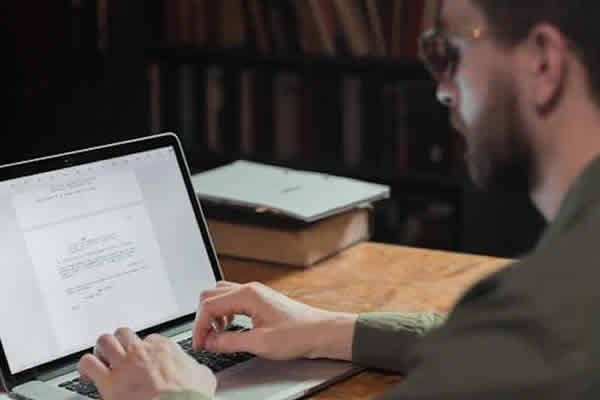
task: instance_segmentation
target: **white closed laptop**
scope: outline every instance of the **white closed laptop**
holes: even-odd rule
[[[191,183],[189,171],[177,137],[170,132],[134,140],[8,165],[0,167],[0,242],[2,246],[0,305],[0,370],[6,389],[35,400],[100,398],[94,388],[78,381],[77,364],[81,355],[91,351],[99,335],[126,325],[140,334],[161,333],[188,347],[200,292],[213,287],[223,278],[204,218]],[[194,357],[215,369],[219,382],[216,399],[259,399],[263,400],[296,399],[360,371],[350,363],[324,360],[269,361],[246,354],[219,356],[195,352]],[[251,321],[239,316],[235,322],[241,328],[251,328]]]

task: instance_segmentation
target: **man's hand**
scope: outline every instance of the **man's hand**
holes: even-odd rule
[[[194,328],[194,348],[198,350],[204,348],[210,351],[227,353],[236,352],[248,352],[265,358],[279,360],[307,357],[312,358],[329,358],[351,360],[354,327],[357,316],[353,314],[335,313],[322,310],[299,303],[259,283],[252,283],[243,285],[227,282],[219,282],[215,289],[206,291],[201,294],[200,304]],[[253,330],[244,332],[224,332],[220,329],[215,330],[215,324],[221,326],[230,322],[234,314],[245,314],[253,320]]]
[[[188,391],[202,393],[210,398],[214,397],[217,383],[214,374],[207,368],[199,364],[185,353],[178,345],[169,339],[159,335],[151,335],[142,340],[131,329],[119,328],[114,335],[104,334],[97,340],[96,355],[86,354],[81,358],[79,367],[81,376],[93,380],[104,400],[154,400],[159,394]]]

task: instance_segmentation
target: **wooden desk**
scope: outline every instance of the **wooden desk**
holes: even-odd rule
[[[307,269],[300,269],[227,258],[221,258],[222,269],[227,280],[241,283],[259,281],[295,299],[314,306],[336,311],[358,312],[381,311],[404,311],[408,312],[429,311],[448,312],[466,289],[479,280],[509,264],[510,260],[463,254],[370,243],[362,243],[322,263]],[[401,381],[401,376],[368,371],[319,393],[311,398],[324,400],[343,399],[371,399],[384,392],[392,385]]]

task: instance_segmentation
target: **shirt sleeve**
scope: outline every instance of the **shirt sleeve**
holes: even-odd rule
[[[170,393],[161,395],[154,400],[211,400],[211,399],[202,394],[194,392],[179,392],[177,393]]]
[[[442,325],[446,319],[446,315],[430,312],[422,313],[372,313],[360,314],[355,327],[352,352],[352,360],[355,364],[398,372],[406,372],[409,355],[408,349],[413,348],[423,335]]]
[[[561,311],[541,307],[535,296],[528,296],[526,292],[502,285],[494,278],[475,286],[454,309],[444,325],[424,336],[410,348],[399,349],[405,369],[405,380],[378,400],[460,400],[499,399],[523,400],[536,399],[580,399],[597,397],[585,397],[584,391],[593,376],[597,376],[596,366],[586,351],[580,351],[581,343],[588,339],[576,340],[585,330],[576,325],[568,326],[576,318],[564,317],[559,325],[548,317],[554,312],[565,312],[569,305],[561,306],[560,301],[565,302],[561,296],[555,307]],[[512,279],[517,287],[524,282]]]

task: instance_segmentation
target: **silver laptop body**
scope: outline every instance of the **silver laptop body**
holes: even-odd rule
[[[69,400],[90,398],[65,389],[59,385],[77,377],[77,362],[82,355],[91,351],[98,336],[122,326],[130,327],[141,335],[160,333],[179,341],[190,337],[199,294],[202,290],[214,287],[223,277],[200,206],[194,193],[187,164],[177,137],[172,132],[3,166],[0,171],[0,241],[4,245],[0,270],[3,284],[0,293],[0,370],[5,388],[35,400]],[[296,399],[361,371],[350,363],[325,360],[268,361],[257,357],[218,372],[217,400],[256,399],[267,400]],[[234,322],[251,328],[251,321],[239,315]]]

